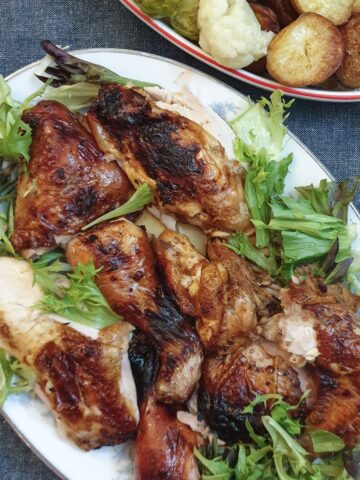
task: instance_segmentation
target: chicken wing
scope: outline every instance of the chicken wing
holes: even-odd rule
[[[165,285],[169,292],[176,300],[182,313],[190,315],[197,318],[197,329],[204,347],[208,352],[220,347],[230,345],[236,339],[250,333],[256,325],[256,317],[258,306],[264,309],[266,305],[274,301],[268,294],[257,285],[254,275],[245,259],[240,257],[230,250],[218,240],[210,241],[208,247],[208,260],[196,251],[187,237],[170,230],[164,230],[158,238],[155,244],[156,257],[161,271],[165,279]]]
[[[130,183],[116,162],[106,162],[90,133],[82,125],[75,114],[71,113],[65,106],[55,101],[42,101],[24,113],[23,120],[33,128],[33,139],[30,152],[29,174],[22,174],[19,179],[17,189],[14,232],[11,239],[16,251],[29,248],[50,247],[56,245],[56,237],[76,234],[85,224],[127,200],[132,190]]]
[[[112,158],[117,158],[134,186],[146,182],[153,190],[157,207],[166,212],[175,215],[182,221],[200,226],[205,231],[213,234],[243,230],[249,227],[249,216],[244,197],[241,176],[234,171],[230,172],[230,165],[223,148],[216,139],[196,123],[174,112],[159,108],[153,100],[143,90],[114,85],[107,85],[102,87],[96,100],[87,112],[87,121],[101,149]]]
[[[96,267],[102,269],[97,276],[96,282],[113,310],[147,334],[160,353],[161,362],[156,384],[157,399],[168,403],[186,401],[194,389],[201,375],[202,353],[200,342],[188,319],[181,315],[172,301],[163,294],[155,269],[155,261],[150,242],[143,229],[124,219],[120,219],[114,223],[106,224],[74,238],[67,246],[67,258],[72,265],[79,263],[87,264],[89,260],[93,261]]]
[[[199,412],[203,415],[212,430],[216,432],[222,440],[233,443],[241,439],[247,439],[247,431],[245,427],[245,420],[248,419],[257,432],[262,429],[261,416],[269,410],[258,406],[253,414],[244,414],[243,410],[254,398],[255,393],[260,394],[277,393],[283,396],[284,400],[291,404],[297,404],[301,396],[300,380],[297,373],[282,356],[269,353],[259,341],[244,340],[237,345],[211,356],[205,359],[199,393],[198,402]]]
[[[61,323],[42,314],[32,306],[41,301],[42,292],[34,282],[32,269],[27,262],[1,256],[0,266],[0,348],[4,348],[21,362],[33,370],[36,380],[35,392],[50,408],[55,416],[59,429],[83,450],[88,450],[106,445],[113,445],[121,443],[135,436],[139,415],[136,399],[136,393],[127,353],[129,337],[132,327],[124,322],[106,328],[94,339],[75,330],[68,325]]]

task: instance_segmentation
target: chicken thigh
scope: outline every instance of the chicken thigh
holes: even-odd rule
[[[23,120],[31,126],[33,138],[30,150],[30,161],[27,172],[19,176],[14,216],[14,231],[11,240],[16,250],[55,246],[58,237],[75,234],[89,222],[127,200],[132,191],[130,183],[116,162],[106,162],[90,133],[82,125],[75,114],[71,113],[64,105],[55,101],[42,101],[23,113]]]

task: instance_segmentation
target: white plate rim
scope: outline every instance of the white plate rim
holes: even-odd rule
[[[195,68],[186,65],[180,62],[157,55],[128,49],[114,48],[87,48],[70,51],[69,53],[76,55],[90,53],[112,53],[128,54],[141,57],[153,58],[186,69],[217,83],[230,90],[235,94],[247,100],[245,95],[223,82]],[[61,472],[32,444],[4,411],[0,407],[0,413],[5,420],[20,439],[46,466],[62,480],[68,480],[70,479]],[[288,134],[311,158],[322,170],[329,179],[334,180],[335,178],[316,156],[298,137],[288,130]],[[39,65],[41,60],[38,60],[23,67],[8,75],[5,79],[8,81]],[[360,223],[360,213],[355,207],[352,202],[349,207]]]
[[[234,78],[267,91],[273,91],[280,88],[286,95],[307,100],[338,103],[339,102],[360,102],[360,89],[355,89],[343,91],[334,91],[322,89],[308,88],[298,88],[285,86],[275,81],[247,71],[243,69],[237,70],[221,65],[199,47],[189,40],[183,37],[159,21],[151,18],[143,12],[134,2],[134,0],[119,0],[126,8],[148,26],[179,48],[192,56],[198,60]]]

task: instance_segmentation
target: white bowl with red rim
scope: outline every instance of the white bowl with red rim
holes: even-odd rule
[[[243,69],[237,70],[221,65],[199,47],[176,32],[168,25],[161,21],[151,18],[141,11],[141,10],[134,0],[119,0],[123,5],[147,25],[179,48],[201,61],[222,72],[249,84],[265,90],[272,91],[279,89],[290,96],[308,100],[331,102],[360,102],[360,89],[355,89],[329,90],[317,88],[298,88],[285,86],[267,77],[251,73]]]

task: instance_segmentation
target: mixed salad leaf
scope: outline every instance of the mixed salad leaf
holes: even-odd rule
[[[14,100],[11,96],[10,88],[4,78],[0,74],[0,158],[10,161],[14,161],[23,160],[27,163],[30,158],[29,151],[32,140],[31,133],[31,127],[20,119],[22,114],[34,99],[42,95],[50,82],[50,80],[33,94],[26,98],[24,102],[20,103]]]
[[[36,75],[43,82],[51,82],[51,87],[46,91],[46,99],[56,100],[64,104],[71,110],[76,111],[81,110],[89,106],[97,95],[102,84],[113,83],[117,83],[123,85],[131,85],[135,87],[143,87],[155,86],[152,83],[136,80],[124,77],[102,66],[85,61],[71,55],[48,40],[46,40],[41,43],[43,48],[48,54],[43,63],[42,71]],[[49,65],[53,60],[56,64],[55,67]]]
[[[137,189],[131,197],[124,204],[117,208],[101,216],[81,229],[85,230],[90,228],[100,223],[131,214],[143,209],[147,205],[153,201],[153,194],[151,189],[148,184],[141,184]]]
[[[0,349],[0,408],[2,407],[8,396],[15,393],[28,392],[32,390],[33,384],[35,379],[31,370],[20,363],[3,349]]]
[[[252,261],[286,284],[290,280],[297,267],[308,264],[312,265],[317,275],[322,274],[328,283],[343,280],[351,283],[353,291],[358,290],[358,268],[352,268],[350,277],[346,275],[353,261],[354,254],[351,250],[351,244],[354,237],[354,227],[348,224],[348,207],[358,189],[360,178],[356,177],[351,186],[349,181],[336,182],[325,180],[321,181],[318,187],[311,185],[297,188],[298,198],[283,195],[285,179],[292,161],[291,155],[281,158],[286,130],[284,122],[289,114],[285,111],[291,107],[292,102],[285,103],[281,92],[277,91],[271,95],[270,100],[264,99],[249,108],[229,123],[237,136],[234,148],[237,159],[245,166],[245,194],[256,236],[256,242],[254,246],[249,239],[240,233],[233,234],[228,240],[228,247]],[[336,254],[332,260],[331,271],[327,271],[326,276],[320,267],[322,262],[336,246]]]
[[[91,327],[100,329],[119,322],[122,318],[111,309],[95,282],[95,276],[102,269],[96,269],[92,261],[85,265],[79,263],[73,271],[70,266],[60,260],[61,254],[49,253],[40,258],[37,262],[32,262],[32,266],[35,280],[43,290],[44,294],[43,300],[37,307],[45,312],[54,313],[74,321]],[[61,274],[67,272],[66,276]]]
[[[293,101],[285,103],[280,91],[276,91],[271,95],[270,100],[263,98],[229,123],[237,136],[234,148],[237,159],[246,166],[245,187],[245,197],[252,219],[267,223],[270,218],[270,202],[272,195],[283,193],[284,183],[292,158],[292,154],[280,159],[286,129],[283,123],[286,116],[285,111],[292,105]],[[269,245],[270,239],[269,233],[263,229],[256,229],[256,246],[261,248]]]
[[[344,480],[351,479],[345,468],[342,453],[345,447],[344,442],[337,435],[323,430],[313,431],[310,436],[312,451],[324,455],[312,461],[311,453],[300,444],[299,440],[302,428],[299,421],[292,418],[291,412],[297,409],[307,396],[309,392],[305,392],[298,405],[293,406],[284,401],[279,394],[256,395],[251,403],[243,409],[243,413],[253,413],[258,404],[272,402],[269,415],[261,416],[263,428],[263,433],[256,433],[248,420],[244,423],[249,437],[249,442],[241,442],[233,446],[221,446],[215,437],[212,444],[194,452],[197,459],[203,480],[272,480],[276,478],[283,480]]]

